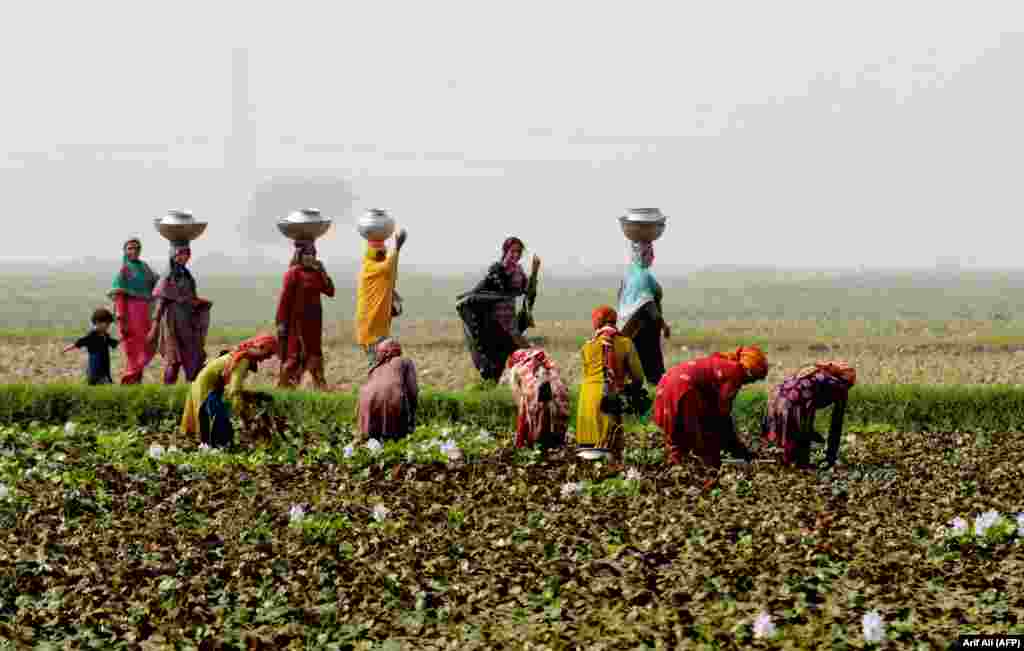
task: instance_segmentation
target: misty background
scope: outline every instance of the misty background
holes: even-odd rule
[[[169,209],[188,209],[211,225],[193,247],[197,272],[283,268],[292,250],[273,222],[294,208],[315,207],[337,218],[336,226],[318,245],[332,271],[356,265],[363,246],[353,222],[368,207],[388,208],[411,233],[402,265],[436,273],[475,271],[497,258],[500,241],[514,233],[559,274],[616,273],[628,252],[615,218],[631,207],[659,206],[670,220],[657,248],[656,270],[664,276],[712,264],[818,268],[1019,268],[1018,183],[1024,92],[1018,78],[1024,58],[1024,8],[1013,2],[712,3],[572,2],[468,3],[106,3],[9,6],[3,27],[4,95],[0,125],[0,189],[9,231],[0,240],[0,257],[7,265],[42,262],[93,267],[119,258],[122,240],[141,234],[145,258],[162,272],[167,245],[151,224]]]

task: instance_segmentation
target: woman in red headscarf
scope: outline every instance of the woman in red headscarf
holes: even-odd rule
[[[366,438],[389,440],[400,439],[415,430],[418,404],[418,386],[415,363],[410,359],[402,357],[402,348],[396,340],[388,338],[377,344],[375,363],[369,372],[367,382],[361,387],[358,408],[358,420],[361,434]]]
[[[556,448],[564,445],[569,419],[569,390],[561,379],[557,364],[540,348],[528,348],[515,351],[509,357],[506,371],[502,380],[510,384],[518,404],[516,447],[520,448],[540,444],[546,448]]]
[[[321,300],[321,294],[333,298],[335,294],[333,282],[316,256],[316,249],[313,241],[295,241],[295,254],[285,275],[276,315],[278,335],[278,352],[282,362],[278,385],[283,388],[292,388],[299,384],[304,373],[308,371],[317,390],[326,390],[322,345],[323,315]]]
[[[520,238],[510,237],[502,244],[502,259],[490,266],[485,277],[471,291],[457,297],[457,310],[463,322],[465,337],[475,365],[483,379],[498,381],[504,371],[508,357],[513,351],[529,346],[522,333],[533,325],[532,309],[536,296],[540,259],[535,255],[532,260],[531,275],[527,277],[519,263],[525,248]],[[516,298],[525,295],[525,301],[517,317]]]
[[[601,306],[592,312],[592,324],[595,330],[594,337],[583,345],[581,352],[583,376],[579,396],[576,426],[577,446],[609,449],[616,457],[620,456],[623,443],[622,416],[626,406],[622,403],[625,394],[642,388],[644,377],[641,361],[630,339],[621,334],[616,327],[617,312],[609,306]]]
[[[826,442],[814,429],[814,422],[818,409],[833,407],[826,457],[827,466],[836,464],[849,390],[856,384],[856,369],[840,359],[816,363],[783,380],[770,394],[762,430],[763,438],[783,448],[783,462],[787,465],[793,464],[803,468],[809,467],[811,442]]]
[[[710,356],[678,364],[667,372],[658,384],[654,408],[654,421],[663,431],[667,463],[680,464],[687,452],[694,451],[707,465],[718,468],[721,464],[721,450],[723,446],[733,455],[746,460],[751,458],[750,453],[737,437],[732,416],[733,401],[743,385],[762,379],[767,375],[767,359],[758,347],[742,347],[731,353],[716,353]]]
[[[246,395],[242,388],[247,374],[256,371],[258,363],[277,354],[277,339],[273,335],[263,334],[247,340],[206,365],[193,382],[187,398],[180,428],[182,434],[199,435],[202,442],[215,447],[224,447],[230,445],[234,436],[229,405],[226,401],[234,399],[244,400]]]

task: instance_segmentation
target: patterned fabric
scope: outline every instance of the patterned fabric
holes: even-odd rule
[[[610,306],[604,305],[596,308],[592,311],[592,326],[595,331],[606,325],[615,325],[617,318],[617,312]]]
[[[211,303],[207,302],[196,302],[197,297],[195,280],[184,266],[172,262],[172,270],[157,286],[153,294],[163,307],[164,313],[160,323],[159,350],[166,363],[164,382],[168,384],[176,382],[179,369],[184,368],[187,381],[193,381],[206,360],[205,344],[210,322]]]
[[[649,303],[654,302],[660,304],[662,296],[662,288],[648,268],[653,255],[653,247],[651,243],[636,242],[632,244],[632,254],[631,261],[619,291],[618,324],[619,330],[626,330],[632,318]]]
[[[762,430],[763,437],[781,447],[784,453],[783,463],[806,462],[805,455],[814,434],[814,424],[818,408],[822,409],[847,400],[849,391],[856,382],[856,370],[844,363],[824,362],[807,368],[787,378],[770,392]]]
[[[720,467],[720,454],[723,441],[731,442],[735,438],[731,414],[734,399],[747,378],[747,371],[739,362],[717,353],[707,357],[681,363],[670,369],[658,384],[654,408],[654,421],[663,432],[668,463],[679,464],[688,451],[695,451],[709,466]]]
[[[569,393],[567,387],[560,377],[558,366],[541,348],[519,349],[510,355],[503,381],[510,384],[518,404],[516,446],[520,448],[540,443],[546,447],[560,447],[564,444],[569,418]],[[540,400],[540,386],[547,381],[553,398],[545,403]]]
[[[754,380],[758,380],[762,379],[767,375],[768,367],[767,359],[763,352],[756,346],[740,347],[736,351],[727,353],[721,353],[720,355],[725,358],[739,363],[746,371],[749,377]]]
[[[225,383],[230,382],[233,373],[240,360],[244,358],[249,359],[251,363],[265,360],[277,354],[278,347],[277,338],[269,334],[261,334],[242,342],[230,353],[230,357],[223,370],[222,377]]]
[[[516,298],[526,293],[528,282],[526,275],[518,264],[514,266],[514,270],[510,273],[502,262],[491,264],[485,277],[471,291],[459,296],[456,308],[463,322],[465,339],[476,367],[484,379],[498,380],[503,372],[509,355],[517,348],[516,339],[522,334],[518,326],[516,315]]]
[[[578,444],[609,448],[613,448],[622,442],[622,418],[604,413],[600,408],[605,389],[605,368],[607,364],[606,352],[600,339],[596,337],[584,343],[581,349],[582,374],[576,418],[576,436]],[[634,382],[643,378],[643,372],[639,358],[629,338],[622,336],[613,337],[616,359],[615,366],[622,369],[622,378],[624,383],[626,375]]]
[[[109,295],[113,297],[119,294],[124,294],[149,301],[152,301],[152,293],[160,277],[144,262],[138,259],[133,260],[125,253],[122,259],[122,266],[113,281]],[[124,249],[130,244],[138,244],[141,253],[141,242],[134,238],[125,242]]]
[[[597,329],[593,340],[599,342],[602,347],[605,370],[605,384],[610,392],[620,392],[625,385],[625,374],[623,373],[622,362],[615,353],[615,338],[621,336],[618,330],[612,325],[607,325]]]

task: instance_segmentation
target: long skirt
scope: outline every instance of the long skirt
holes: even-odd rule
[[[125,362],[119,382],[124,385],[141,383],[144,371],[155,355],[155,348],[148,343],[148,334],[151,326],[150,305],[145,299],[129,296],[120,296],[117,301],[119,325],[122,339],[121,348]]]
[[[632,337],[632,341],[640,359],[643,370],[648,383],[657,385],[666,371],[664,361],[661,339],[662,332],[659,322],[651,318],[645,310],[633,318],[638,319],[639,327]]]
[[[496,303],[469,298],[457,304],[457,310],[463,322],[465,338],[475,366],[484,380],[498,381],[503,373],[509,356],[517,349],[517,345],[511,334],[502,324],[495,313]]]
[[[200,408],[199,415],[199,424],[201,441],[212,447],[227,447],[234,441],[234,433],[231,418],[230,408],[224,398],[224,389],[219,389],[210,392]]]

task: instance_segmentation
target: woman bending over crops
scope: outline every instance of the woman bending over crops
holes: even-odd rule
[[[518,406],[515,444],[518,449],[540,443],[543,448],[555,448],[564,446],[569,417],[569,395],[567,387],[560,377],[558,366],[539,347],[516,350],[510,355],[502,381],[510,384]]]
[[[171,245],[169,271],[165,278],[158,284],[154,292],[157,303],[156,313],[149,335],[150,345],[156,345],[159,340],[159,349],[165,364],[164,383],[169,385],[177,382],[179,371],[184,368],[186,380],[190,382],[195,380],[206,360],[205,345],[210,323],[211,302],[197,296],[195,280],[187,267],[192,252],[187,242],[176,242]]]
[[[502,259],[490,266],[485,277],[472,290],[457,297],[457,310],[463,322],[465,337],[475,365],[484,380],[499,380],[505,368],[508,357],[516,349],[529,347],[522,333],[534,325],[532,311],[537,289],[537,277],[541,260],[535,255],[532,260],[531,273],[529,280],[519,263],[525,248],[520,238],[510,237],[502,244]],[[516,315],[516,299],[524,294],[526,298],[521,310]]]
[[[615,462],[621,462],[621,454],[624,443],[623,437],[622,416],[627,410],[626,399],[643,391],[643,371],[640,359],[630,339],[622,335],[615,326],[617,315],[615,310],[608,306],[600,306],[592,312],[592,324],[595,331],[593,338],[584,344],[581,350],[582,366],[582,377],[577,414],[576,430],[577,444],[581,447],[593,447],[611,450]]]
[[[770,394],[761,434],[768,440],[782,447],[784,463],[808,469],[811,442],[826,442],[813,428],[817,410],[833,406],[830,431],[826,452],[826,462],[829,467],[836,463],[849,391],[856,383],[856,370],[845,362],[836,360],[816,363],[783,380]]]
[[[279,386],[283,388],[297,387],[306,371],[310,374],[317,390],[326,390],[322,344],[323,314],[321,295],[333,298],[335,294],[333,282],[322,264],[316,257],[315,243],[311,241],[295,241],[295,252],[285,275],[276,315],[278,338],[278,353],[281,359]]]
[[[401,345],[395,339],[386,339],[377,344],[375,365],[370,369],[367,382],[361,387],[358,408],[358,417],[361,434],[367,439],[371,438],[389,440],[400,439],[415,430],[418,404],[418,385],[415,363],[410,359],[402,357]]]
[[[205,366],[192,384],[186,403],[180,427],[181,433],[189,435],[199,434],[201,442],[214,447],[226,447],[232,443],[234,436],[228,400],[246,401],[251,397],[242,387],[248,373],[257,371],[258,363],[277,354],[277,338],[266,333],[244,341],[232,350],[222,355]]]
[[[665,372],[661,336],[670,337],[671,331],[663,317],[662,306],[662,288],[649,269],[654,261],[653,245],[649,242],[633,242],[631,263],[619,291],[618,327],[624,335],[630,337],[638,353],[648,382],[658,384]]]
[[[118,325],[122,339],[125,364],[120,380],[122,385],[141,383],[144,370],[155,354],[155,350],[148,340],[151,324],[151,307],[153,300],[153,291],[159,279],[159,275],[140,259],[141,241],[134,237],[124,242],[122,265],[108,294],[114,302]]]
[[[731,353],[716,353],[707,357],[681,363],[669,370],[658,384],[654,408],[654,421],[663,430],[666,458],[669,464],[680,464],[688,452],[693,451],[709,466],[720,467],[723,446],[731,455],[750,461],[751,454],[737,437],[732,416],[733,402],[742,386],[765,378],[768,368],[766,356],[756,347],[742,347]]]

